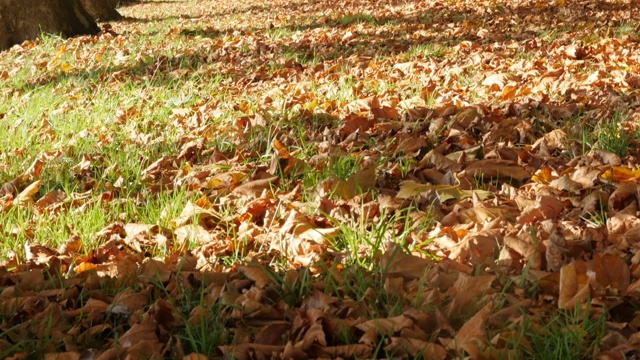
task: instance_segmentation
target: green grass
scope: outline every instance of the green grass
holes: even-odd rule
[[[294,34],[294,31],[290,30],[289,28],[283,27],[274,27],[274,28],[266,30],[265,33],[266,37],[272,40],[276,40],[284,38],[289,37]]]
[[[376,25],[376,20],[374,16],[370,14],[362,13],[352,14],[342,16],[338,19],[338,23],[343,25],[360,24],[368,24],[372,26]]]
[[[631,159],[640,137],[631,120],[633,108],[611,111],[609,103],[601,102],[604,112],[583,112],[561,122],[550,120],[545,105],[575,101],[553,87],[504,101],[480,86],[487,72],[524,73],[522,87],[534,87],[547,70],[563,65],[567,69],[557,86],[571,76],[589,76],[599,65],[617,69],[607,57],[602,65],[589,60],[574,65],[563,55],[560,63],[548,56],[581,38],[587,54],[594,54],[601,39],[637,35],[638,26],[630,19],[604,30],[570,24],[535,30],[541,42],[531,42],[531,32],[511,35],[508,41],[477,36],[483,18],[452,0],[439,5],[447,11],[400,2],[392,8],[364,1],[348,1],[344,13],[301,1],[258,10],[254,3],[241,0],[216,8],[197,1],[171,5],[171,11],[191,12],[188,17],[162,16],[163,3],[129,5],[122,10],[137,21],[113,24],[118,35],[65,40],[47,35],[35,47],[0,53],[0,135],[0,160],[0,186],[25,172],[38,156],[46,157],[35,201],[51,191],[63,191],[68,196],[55,211],[39,212],[31,202],[0,209],[0,259],[25,264],[25,242],[56,248],[77,233],[83,246],[65,274],[37,286],[34,291],[62,289],[64,296],[51,295],[50,303],[77,309],[91,299],[110,300],[130,284],[135,291],[149,291],[149,300],[134,316],[143,317],[158,298],[172,302],[183,322],[171,335],[182,343],[183,355],[196,352],[212,357],[220,356],[218,346],[250,338],[259,326],[246,330],[246,320],[229,316],[241,306],[209,297],[219,290],[178,269],[167,282],[157,278],[124,285],[123,278],[81,274],[83,283],[73,283],[73,268],[82,257],[97,256],[107,238],[95,234],[115,222],[157,225],[172,234],[165,243],[144,244],[140,263],[189,251],[200,267],[233,274],[223,289],[233,301],[251,288],[247,278],[233,269],[250,261],[263,262],[273,284],[260,292],[262,303],[283,312],[289,322],[316,291],[333,296],[325,322],[337,313],[341,320],[371,320],[397,316],[416,309],[431,317],[437,307],[443,317],[455,291],[450,285],[466,265],[449,258],[451,248],[437,249],[441,240],[461,244],[468,234],[494,224],[459,224],[461,217],[444,224],[443,216],[471,208],[504,204],[509,186],[476,178],[468,186],[504,192],[492,203],[475,199],[440,204],[423,194],[412,199],[395,199],[401,180],[429,181],[427,175],[459,176],[449,169],[475,161],[463,156],[454,163],[419,164],[426,152],[445,156],[483,144],[486,135],[507,118],[522,138],[484,151],[495,158],[508,157],[531,170],[542,161],[569,170],[564,161],[600,149]],[[518,336],[512,345],[525,358],[556,359],[592,357],[604,333],[605,316],[596,318],[587,310],[559,311],[552,307],[543,307],[496,331],[513,330]],[[389,290],[389,272],[380,265],[388,242],[398,244],[398,248],[432,260],[423,278],[402,280],[415,292],[400,296]],[[338,228],[320,244],[311,244],[313,263],[300,267],[287,253],[278,253],[272,244],[282,241],[287,246],[307,246],[282,229],[293,210],[305,215],[299,222],[319,228]],[[520,295],[538,297],[543,291],[533,273],[533,258],[521,260],[525,265],[502,274],[493,257],[467,269],[473,275],[496,272],[511,279],[503,290],[498,308]],[[183,244],[178,241],[172,221],[181,214],[187,203],[206,202],[223,220],[205,227],[212,241],[203,245],[195,215]],[[204,189],[197,183],[228,172],[253,180],[272,176],[274,170],[279,179],[260,196],[245,198],[234,192],[235,183]],[[356,175],[365,159],[376,161],[376,185],[352,199],[341,199],[329,185]],[[25,352],[34,359],[43,357],[42,344],[61,351],[63,344],[52,336],[53,328],[45,323],[42,339],[18,338],[3,356]],[[556,127],[566,131],[568,140],[556,163],[533,151],[530,145]],[[87,339],[88,346],[99,347],[106,338],[115,345],[134,319],[104,319],[88,325],[112,325],[99,339]],[[399,109],[398,119],[378,118],[356,102],[372,96]],[[373,119],[374,128],[349,136],[340,131],[349,115]],[[287,174],[283,173],[273,141],[280,140],[302,168]],[[397,149],[398,138],[408,135],[428,141],[419,154],[408,155]],[[455,327],[428,334],[430,343],[453,337],[470,315],[447,320]],[[360,341],[359,329],[347,328],[332,335],[331,345],[351,345]],[[592,227],[605,227],[609,214],[602,208],[575,220]],[[470,104],[478,104],[484,114],[475,121],[463,124],[454,115]],[[494,26],[510,23],[510,30],[523,23],[518,13],[496,4],[502,18]],[[402,357],[384,349],[391,341],[386,335],[377,337],[372,357]],[[405,104],[435,111],[405,122]],[[504,227],[530,235],[537,249],[536,224],[527,229],[513,223]],[[9,330],[21,320],[21,313],[0,318]],[[168,159],[159,171],[145,174],[146,168],[162,157]],[[181,157],[186,143],[203,140],[190,154]],[[9,294],[16,278],[5,278],[2,294]],[[91,314],[74,317],[72,326],[82,327]],[[416,61],[411,71],[398,71],[397,64]],[[454,114],[438,115],[439,110],[454,106]],[[77,166],[87,158],[91,163],[81,172]],[[473,305],[488,303],[494,292]]]
[[[628,132],[625,128],[626,120],[619,110],[612,114],[610,119],[603,121],[596,126],[595,131],[595,146],[600,149],[613,153],[622,157],[626,156],[632,141],[636,141],[640,137],[636,130],[631,130],[634,132]]]
[[[563,155],[571,158],[585,154],[594,149],[603,150],[617,155],[623,157],[627,156],[629,151],[640,139],[640,131],[633,123],[628,120],[628,116],[622,113],[621,109],[617,109],[602,119],[593,119],[583,114],[578,114],[565,121],[560,122],[559,126],[567,133],[567,137],[564,143],[565,150]]]
[[[437,44],[431,43],[427,43],[421,44],[411,46],[407,52],[410,57],[415,57],[432,58],[439,59],[444,57],[446,53],[446,48],[445,48]]]
[[[614,28],[614,35],[618,38],[620,38],[626,35],[630,35],[630,36],[639,34],[638,33],[638,29],[637,25],[632,22],[626,21],[621,21],[619,25],[618,26]]]
[[[543,322],[529,320],[521,332],[530,340],[530,349],[524,347],[525,357],[531,359],[583,359],[592,357],[597,352],[599,342],[605,335],[605,326],[606,316],[589,315],[590,304],[587,304],[584,310],[578,308],[567,311],[558,311],[555,315]],[[540,327],[540,323],[545,324]]]

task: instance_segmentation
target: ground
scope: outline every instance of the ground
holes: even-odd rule
[[[64,40],[50,34],[0,53],[0,134],[0,251],[0,352],[4,358],[273,358],[459,358],[622,359],[640,352],[638,309],[640,293],[638,194],[640,29],[637,5],[628,1],[461,1],[409,0],[312,1],[186,0],[123,2],[118,10],[125,18],[101,25],[101,34]]]

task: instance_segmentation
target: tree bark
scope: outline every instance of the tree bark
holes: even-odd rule
[[[95,21],[84,8],[79,0],[0,0],[0,50],[9,48],[26,40],[32,40],[38,37],[42,33],[50,33],[69,37],[79,35],[96,35],[100,30]]]
[[[100,21],[104,21],[117,20],[122,19],[122,15],[116,10],[119,0],[80,0],[84,7],[91,16],[95,19]]]

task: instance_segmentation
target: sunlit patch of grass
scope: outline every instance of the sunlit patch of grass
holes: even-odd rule
[[[282,38],[290,37],[293,33],[294,35],[294,31],[286,27],[274,27],[265,31],[265,36],[270,39],[273,40],[284,39]]]
[[[625,120],[622,115],[620,109],[612,115],[610,120],[603,121],[597,125],[595,131],[596,147],[602,150],[608,151],[623,157],[627,155],[630,143],[634,137],[636,138],[639,136],[628,133],[624,127]]]
[[[564,145],[566,149],[564,155],[571,158],[585,154],[592,149],[598,149],[610,152],[622,157],[626,156],[629,152],[629,149],[640,140],[640,132],[638,128],[629,124],[626,115],[623,115],[622,110],[617,110],[607,119],[592,119],[580,114],[562,122],[562,128],[567,134],[567,138]]]
[[[407,52],[410,57],[419,57],[428,58],[430,57],[438,59],[442,58],[446,53],[446,49],[443,47],[433,43],[429,42],[430,43],[425,43],[411,46]]]
[[[481,80],[477,77],[482,74],[481,73],[478,68],[468,68],[461,72],[456,75],[458,83],[459,83],[460,87],[465,88],[473,85],[479,82]]]
[[[370,14],[362,13],[352,14],[342,16],[338,19],[338,23],[344,25],[357,24],[361,24],[366,23],[372,26],[376,24],[376,20],[374,16]]]
[[[306,192],[310,193],[311,198],[316,189],[322,182],[328,179],[332,176],[344,180],[357,171],[361,159],[348,156],[334,155],[336,156],[327,155],[327,158],[322,160],[319,164],[315,164],[314,169],[310,166],[304,171],[302,181]]]
[[[324,95],[327,99],[336,101],[340,104],[346,104],[356,99],[356,95],[354,91],[354,87],[356,80],[352,76],[346,75],[342,75],[337,81],[333,81],[326,84],[318,88],[318,91],[321,91],[325,93]]]
[[[556,29],[548,29],[539,34],[539,38],[546,41],[551,42],[559,38],[560,35],[558,30]]]
[[[560,310],[554,314],[547,314],[548,319],[533,319],[527,318],[521,334],[529,340],[529,346],[522,347],[528,359],[583,359],[592,357],[598,350],[598,345],[605,334],[605,326],[606,316],[590,315],[590,303],[587,303],[584,309],[577,308],[570,310]]]
[[[531,61],[535,56],[536,55],[531,52],[527,51],[523,51],[517,50],[519,51],[516,51],[514,58],[518,60],[520,60]]]
[[[73,211],[61,211],[58,215],[51,219],[44,215],[35,215],[32,207],[22,208],[16,206],[3,215],[1,220],[4,224],[5,229],[11,232],[11,235],[6,237],[0,246],[0,258],[6,259],[7,254],[14,252],[18,254],[19,258],[24,258],[24,243],[36,243],[56,248],[63,243],[74,233],[82,234],[80,238],[85,250],[97,248],[100,244],[96,244],[94,239],[87,235],[94,234],[111,222],[116,220],[113,214],[107,213],[105,208],[95,201],[93,204],[89,203],[82,211],[82,217]]]
[[[639,31],[638,26],[638,24],[633,24],[632,22],[626,21],[621,21],[619,25],[614,29],[614,33],[615,37],[620,38],[626,35],[637,35]]]

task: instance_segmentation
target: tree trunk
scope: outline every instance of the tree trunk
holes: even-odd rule
[[[85,34],[90,35],[96,35],[100,30],[95,21],[83,7],[79,0],[0,0],[0,50],[8,48],[23,41],[35,39],[42,33],[51,33],[68,37]]]
[[[95,19],[102,21],[118,20],[122,18],[121,14],[116,10],[117,5],[118,7],[119,0],[80,0],[84,7],[91,16]]]

